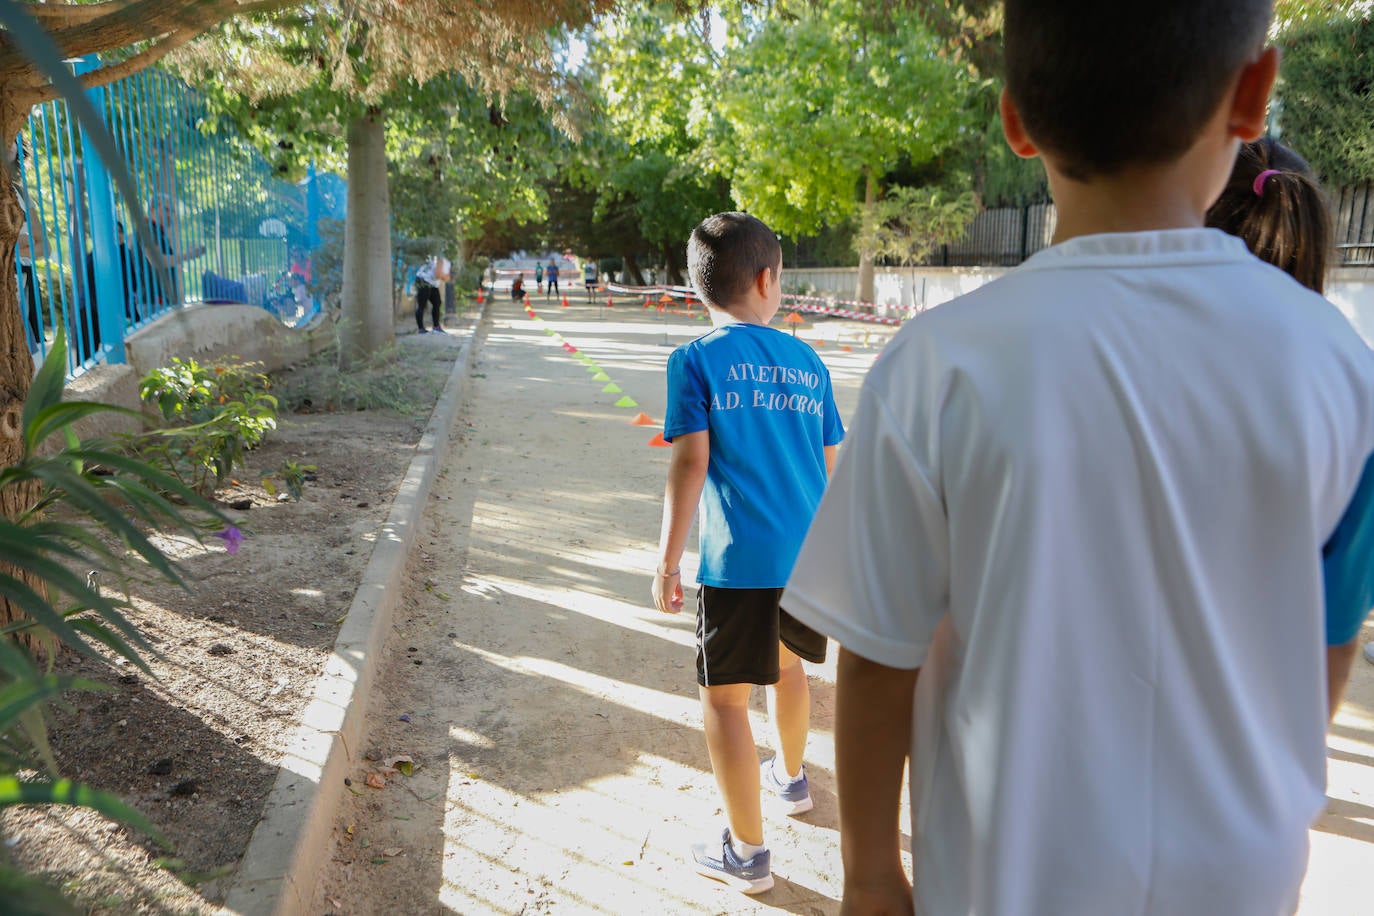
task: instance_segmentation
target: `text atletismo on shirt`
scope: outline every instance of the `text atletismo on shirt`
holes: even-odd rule
[[[785,390],[750,387],[740,391],[732,388],[712,390],[711,410],[723,411],[744,408],[794,412],[821,415],[824,409],[824,401],[819,398]],[[817,391],[822,388],[823,380],[817,372],[788,366],[736,363],[729,366],[722,382],[726,384],[751,382],[774,386],[802,386]]]

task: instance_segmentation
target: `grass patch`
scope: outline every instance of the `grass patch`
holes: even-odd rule
[[[283,410],[303,412],[328,411],[379,411],[402,416],[428,413],[442,390],[458,351],[446,348],[437,352],[429,347],[393,347],[361,365],[342,372],[338,366],[336,349],[325,351],[309,361],[274,375],[274,389]]]

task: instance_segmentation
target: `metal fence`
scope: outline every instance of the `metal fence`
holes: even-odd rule
[[[974,219],[960,240],[942,247],[925,262],[925,266],[1014,266],[1041,249],[1049,246],[1058,217],[1053,204],[1042,203],[1020,207],[991,208],[980,212]]]
[[[961,239],[938,250],[921,265],[926,266],[1014,266],[1049,245],[1058,218],[1053,203],[1041,203],[1020,207],[987,209],[977,215]],[[1329,196],[1337,253],[1337,264],[1344,266],[1374,266],[1374,186],[1364,185],[1334,190]]]
[[[1345,266],[1374,266],[1374,185],[1367,185],[1343,188],[1331,195],[1331,201],[1336,244],[1341,264]]]
[[[149,234],[168,270],[160,273],[134,230],[131,209],[63,101],[36,106],[17,144],[19,191],[28,218],[16,252],[20,302],[31,351],[41,360],[60,325],[70,340],[70,373],[77,374],[99,361],[124,362],[123,338],[166,312],[199,302],[242,302],[267,308],[289,325],[306,322],[319,308],[308,291],[311,254],[319,243],[316,227],[320,217],[342,219],[346,193],[341,178],[311,175],[300,183],[285,182],[230,126],[216,122],[201,97],[173,75],[152,68],[88,93],[109,127],[147,215]],[[94,61],[76,61],[77,72],[97,66]]]

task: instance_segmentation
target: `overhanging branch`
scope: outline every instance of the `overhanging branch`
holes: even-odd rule
[[[128,6],[136,0],[104,0],[100,2],[88,4],[50,3],[43,2],[30,4],[26,9],[30,16],[52,30],[62,29],[94,20]]]
[[[126,48],[149,41],[164,41],[177,35],[177,42],[158,53],[153,48],[134,56],[147,66],[171,50],[226,20],[239,15],[274,12],[302,4],[302,0],[146,0],[107,0],[107,2],[73,9],[100,9],[104,12],[96,17],[52,30],[52,38],[66,56],[74,57]],[[34,70],[27,56],[0,35],[0,84],[8,83],[42,91],[47,83]],[[137,68],[125,68],[119,75],[135,72]],[[49,4],[33,4],[37,8]]]
[[[90,89],[105,86],[117,80],[141,71],[155,63],[167,54],[194,39],[199,33],[188,29],[165,36],[143,51],[132,57],[78,76],[83,88]],[[50,83],[34,88],[38,104],[58,98],[62,94]]]

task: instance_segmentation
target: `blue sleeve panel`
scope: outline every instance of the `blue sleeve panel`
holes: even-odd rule
[[[671,443],[675,437],[708,429],[709,392],[694,358],[695,354],[688,345],[675,350],[669,357],[667,369],[667,405],[663,433],[664,440]]]
[[[1346,644],[1354,640],[1374,603],[1374,456],[1370,457],[1364,468],[1360,482],[1341,520],[1322,551],[1326,604],[1326,628],[1327,644],[1333,646]]]

